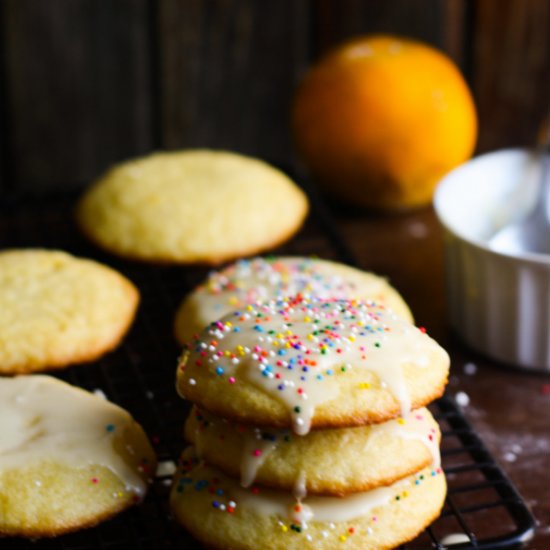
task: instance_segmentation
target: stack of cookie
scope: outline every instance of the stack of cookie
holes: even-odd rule
[[[438,458],[439,430],[425,406],[442,393],[448,376],[449,360],[444,350],[422,331],[380,304],[345,300],[310,300],[299,297],[278,299],[262,305],[248,305],[215,321],[196,338],[182,357],[177,379],[179,393],[196,404],[186,424],[186,435],[192,446],[184,452],[170,498],[174,515],[196,538],[213,548],[332,548],[344,542],[350,548],[393,548],[413,538],[440,513],[446,489]]]

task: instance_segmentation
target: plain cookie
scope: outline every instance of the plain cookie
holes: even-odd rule
[[[285,174],[260,160],[229,152],[205,150],[184,151],[158,153],[126,162],[112,168],[85,193],[77,207],[77,219],[85,234],[98,245],[111,252],[130,258],[156,262],[213,264],[270,249],[289,239],[302,225],[308,210],[307,197]]]
[[[94,261],[75,257],[62,251],[34,249],[16,249],[0,252],[0,374],[25,373],[65,367],[71,364],[92,361],[116,347],[133,321],[139,300],[138,290],[129,280],[113,269]]]

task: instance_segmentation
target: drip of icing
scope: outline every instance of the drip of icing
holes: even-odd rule
[[[315,521],[324,522],[345,522],[366,515],[369,511],[390,501],[395,493],[395,488],[389,487],[383,487],[366,492],[357,493],[344,497],[326,497],[317,496],[309,498],[297,505],[290,494],[264,489],[259,495],[243,491],[235,493],[236,499],[241,507],[252,509],[258,514],[266,516],[277,516],[301,522]]]
[[[430,477],[440,474],[440,470],[429,473],[430,469],[425,469],[412,476],[403,479],[389,486],[341,497],[315,496],[306,498],[298,503],[289,492],[256,487],[244,489],[234,480],[217,469],[197,460],[193,448],[189,447],[183,452],[179,472],[175,477],[172,496],[176,499],[178,494],[188,491],[204,491],[212,495],[212,503],[215,508],[233,513],[237,509],[245,508],[252,511],[256,514],[290,520],[303,525],[311,521],[328,523],[347,522],[366,515],[376,508],[383,506],[403,495],[422,483],[425,477]]]
[[[313,509],[309,505],[304,503],[301,501],[297,501],[290,509],[288,512],[288,516],[293,522],[298,524],[305,525],[315,517],[315,513]]]
[[[439,468],[441,463],[439,443],[436,437],[437,433],[434,427],[427,421],[425,416],[421,412],[417,411],[411,414],[405,419],[399,419],[372,426],[370,438],[386,434],[405,439],[421,441],[428,449],[432,457],[432,468]]]
[[[246,488],[252,485],[256,477],[257,473],[267,458],[275,449],[277,445],[277,438],[264,437],[269,433],[258,428],[248,428],[243,433],[244,440],[243,451],[241,459],[241,485]]]
[[[367,514],[373,509],[386,504],[391,500],[395,493],[395,488],[387,487],[382,487],[366,492],[353,494],[346,497],[313,497],[307,501],[308,505],[311,509],[313,518],[317,521],[326,522],[340,522],[349,521]]]
[[[403,367],[407,364],[424,369],[430,364],[430,355],[445,353],[436,343],[414,326],[373,303],[361,303],[346,301],[310,301],[297,299],[274,302],[257,306],[249,306],[212,324],[189,357],[189,363],[197,365],[207,364],[218,376],[228,376],[235,382],[236,376],[245,378],[257,387],[285,404],[293,420],[293,430],[300,435],[308,433],[316,407],[320,404],[335,399],[339,393],[339,383],[322,383],[334,375],[350,369],[373,372],[399,402],[402,417],[406,417],[411,410],[411,400],[404,377]],[[184,372],[180,368],[178,377]]]
[[[43,459],[73,466],[98,465],[108,468],[125,484],[127,489],[138,495],[143,495],[147,484],[138,472],[141,463],[133,448],[126,443],[127,456],[123,456],[117,449],[117,442],[127,442],[132,428],[133,420],[127,412],[115,405],[93,395],[46,376],[35,375],[31,377],[24,376],[8,379],[0,379],[0,470],[29,465]]]
[[[261,493],[246,492],[242,490],[235,491],[235,497],[241,507],[253,509],[257,514],[268,516],[274,515],[283,518],[287,518],[297,523],[306,524],[311,521],[328,522],[345,522],[366,515],[370,510],[387,503],[392,499],[396,491],[395,486],[384,487],[361,493],[356,493],[343,497],[313,496],[296,501],[291,494],[280,491],[263,489]]]
[[[306,476],[305,471],[300,471],[294,485],[293,490],[293,495],[296,500],[300,501],[307,497],[307,480]]]
[[[233,424],[225,419],[195,408],[192,413],[195,417],[196,423],[193,438],[196,456],[201,459],[204,457],[204,448],[209,437],[214,437],[218,439],[224,439],[227,431],[234,431],[242,442],[240,466],[241,486],[250,487],[255,480],[258,472],[268,457],[278,446],[282,438],[288,436],[288,430],[263,429],[250,426]]]
[[[296,501],[289,511],[289,516],[293,522],[300,524],[305,525],[311,520],[312,520],[315,514],[313,510],[309,504],[306,504],[302,501],[307,497],[306,478],[305,471],[300,471],[293,487],[292,495]]]

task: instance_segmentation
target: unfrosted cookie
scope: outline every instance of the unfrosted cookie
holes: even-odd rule
[[[283,173],[263,161],[229,152],[205,150],[183,151],[158,153],[126,162],[112,168],[85,193],[78,206],[77,218],[85,234],[103,248],[126,257],[151,261],[181,263],[216,263],[269,249],[287,240],[299,229],[308,211],[308,203],[305,194]]]
[[[423,408],[412,412],[406,419],[401,418],[372,426],[312,431],[304,436],[297,436],[289,430],[264,429],[232,423],[194,407],[185,426],[186,439],[198,449],[202,459],[234,478],[240,479],[242,485],[249,488],[253,483],[291,492],[298,485],[311,494],[331,495],[340,496],[388,485],[425,467],[438,468],[440,464],[439,451],[440,432],[437,424],[427,409]]]
[[[50,377],[35,375],[0,379],[0,534],[36,538],[53,536],[97,524],[144,498],[149,478],[155,473],[156,459],[148,440],[142,429],[125,410],[101,398]]]
[[[255,306],[249,305],[211,324],[183,353],[178,370],[177,385],[180,394],[212,413],[234,421],[265,427],[290,428],[302,436],[312,428],[348,427],[385,421],[425,405],[441,395],[446,384],[449,368],[449,356],[439,345],[420,329],[377,304],[352,301],[311,301],[297,298]]]
[[[196,461],[189,453],[184,453],[180,470],[175,476],[171,496],[171,507],[175,518],[199,540],[211,548],[239,550],[281,550],[294,549],[331,550],[338,548],[361,550],[380,550],[394,548],[414,538],[439,515],[446,493],[445,479],[440,470],[424,469],[389,486],[342,497],[307,497],[299,502],[288,493],[266,489],[258,485],[246,490],[218,470]]]
[[[139,299],[138,291],[131,282],[115,270],[94,261],[76,257],[60,251],[36,249],[14,249],[0,253],[0,374],[23,373],[63,367],[75,363],[94,360],[117,345],[128,329],[134,317]]]
[[[397,291],[382,277],[338,263],[319,259],[299,257],[280,257],[278,258],[254,258],[250,260],[243,259],[219,271],[211,273],[206,281],[199,286],[184,299],[176,313],[174,329],[177,340],[182,344],[187,342],[210,323],[234,310],[248,305],[291,296],[300,295],[306,298],[329,299],[356,299],[371,300],[390,308],[397,314],[412,322],[412,315],[407,305]]]

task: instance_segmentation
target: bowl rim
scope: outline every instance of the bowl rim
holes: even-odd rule
[[[515,147],[491,151],[475,156],[451,170],[440,179],[435,190],[433,202],[434,210],[440,223],[445,229],[449,233],[472,246],[494,256],[504,258],[508,260],[519,261],[529,264],[535,264],[539,266],[550,266],[550,254],[527,252],[518,254],[509,252],[499,251],[492,249],[485,240],[466,237],[462,232],[452,228],[447,222],[442,212],[443,209],[442,204],[444,200],[445,189],[465,168],[494,157],[506,156],[519,153],[525,154],[529,152],[529,148]]]

